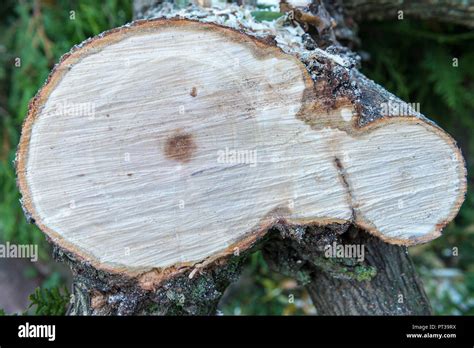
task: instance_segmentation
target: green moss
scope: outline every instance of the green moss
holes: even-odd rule
[[[152,315],[158,312],[160,308],[158,304],[154,303],[153,303],[145,309],[144,314],[147,315]]]
[[[192,296],[197,298],[201,298],[208,292],[210,284],[210,282],[212,287],[213,283],[212,280],[210,280],[204,277],[201,278],[200,277],[193,291]]]
[[[355,279],[358,281],[369,281],[373,278],[374,278],[377,273],[376,267],[370,266],[359,265],[355,267],[355,272],[354,270],[355,275]]]
[[[357,262],[357,260],[348,258],[327,258],[323,256],[313,259],[313,264],[319,268],[323,271],[337,278],[349,279],[353,279],[359,281],[369,281],[375,276],[377,272],[375,267],[362,264]]]
[[[256,21],[272,21],[279,18],[283,16],[284,14],[279,12],[265,11],[252,11],[251,13],[253,17],[254,17]]]
[[[310,283],[311,281],[311,277],[310,273],[302,270],[300,270],[296,273],[295,277],[298,282],[303,285],[306,285]]]

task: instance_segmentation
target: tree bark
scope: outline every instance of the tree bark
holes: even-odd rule
[[[263,251],[266,260],[272,268],[288,276],[295,277],[307,290],[319,315],[431,315],[431,307],[422,285],[417,276],[416,271],[405,247],[384,243],[375,237],[351,227],[335,225],[325,229],[314,227],[299,232],[285,230],[265,245]],[[328,257],[326,253],[328,246],[359,246],[364,248],[364,259],[355,257]]]
[[[69,252],[53,244],[54,248],[53,256],[55,260],[65,263],[72,269],[74,279],[69,307],[67,311],[67,315],[215,315],[219,301],[229,284],[237,280],[240,274],[243,262],[250,251],[244,252],[240,255],[235,255],[229,260],[224,260],[205,269],[194,272],[184,271],[159,285],[148,289],[138,285],[134,279],[118,274],[112,274],[106,271],[98,270],[89,263],[78,259]]]
[[[370,280],[346,279],[339,279],[333,275],[317,269],[312,280],[306,287],[319,314],[324,315],[427,315],[432,314],[429,301],[417,276],[414,266],[407,253],[406,247],[394,246],[383,242],[371,236],[365,242],[361,241],[365,247],[368,254],[367,263],[377,271],[376,275]]]
[[[391,0],[345,0],[343,3],[345,12],[348,16],[352,16],[357,20],[381,20],[385,19],[398,20],[400,15],[410,17],[433,20],[461,25],[469,27],[474,27],[474,1],[438,0],[395,1]]]

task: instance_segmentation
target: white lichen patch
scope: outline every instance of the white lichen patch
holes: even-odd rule
[[[288,15],[284,14],[279,18],[272,21],[257,21],[251,12],[256,9],[253,7],[238,6],[233,3],[221,4],[208,8],[204,8],[192,5],[185,8],[179,9],[169,3],[164,3],[161,7],[155,8],[144,14],[144,18],[148,19],[155,18],[183,18],[197,20],[207,23],[214,23],[236,29],[250,35],[262,38],[273,37],[279,46],[284,52],[299,56],[304,60],[311,60],[317,57],[321,57],[332,60],[337,64],[346,67],[350,66],[350,62],[340,56],[328,52],[319,48],[309,51],[305,48],[303,36],[305,32],[299,24],[288,20]],[[269,11],[278,12],[279,10],[278,6],[274,6],[268,9]]]

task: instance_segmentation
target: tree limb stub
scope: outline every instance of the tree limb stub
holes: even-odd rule
[[[379,0],[375,1],[367,0],[346,0],[343,2],[346,14],[351,15],[357,19],[376,20],[390,19],[394,20],[404,15],[408,17],[413,17],[423,19],[434,20],[461,25],[472,28],[474,25],[474,1],[470,0],[459,1],[443,0],[394,1],[388,0]]]
[[[17,159],[18,181],[26,211],[55,244],[98,269],[137,278],[142,288],[151,289],[185,270],[209,265],[238,251],[246,251],[276,224],[320,226],[350,222],[389,243],[411,245],[429,241],[439,236],[443,227],[457,215],[466,190],[466,172],[462,156],[453,139],[439,127],[422,117],[383,117],[366,124],[361,120],[365,95],[357,101],[337,94],[323,73],[316,77],[300,55],[284,52],[270,40],[264,40],[218,25],[181,19],[145,20],[107,32],[79,46],[63,58],[33,101],[23,129]]]

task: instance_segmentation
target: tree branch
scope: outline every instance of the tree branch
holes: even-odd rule
[[[399,11],[403,11],[403,16],[433,20],[461,25],[469,27],[474,27],[474,1],[438,0],[410,0],[404,1],[382,0],[343,0],[346,15],[353,16],[355,20],[379,20],[388,19],[397,20],[399,16]]]

